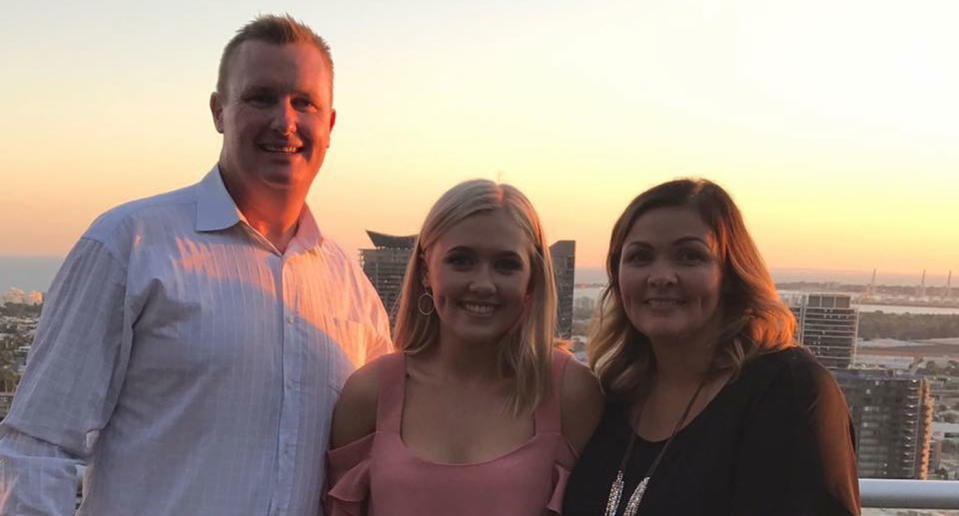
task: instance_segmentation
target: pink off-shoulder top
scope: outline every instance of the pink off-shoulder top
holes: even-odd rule
[[[405,354],[396,353],[383,357],[378,364],[379,386],[376,430],[372,434],[328,452],[329,482],[326,504],[328,516],[431,516],[436,515],[479,516],[503,515],[516,516],[537,516],[559,514],[567,478],[577,459],[577,452],[561,433],[559,393],[564,370],[570,358],[568,353],[557,351],[553,353],[552,386],[549,397],[536,408],[534,416],[535,433],[525,444],[501,457],[480,463],[458,464],[433,463],[417,457],[405,446],[400,434],[406,377]]]

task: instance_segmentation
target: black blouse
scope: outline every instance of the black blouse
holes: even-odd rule
[[[726,385],[698,416],[676,435],[650,481],[639,510],[640,516],[713,515],[757,516],[859,515],[858,483],[852,429],[847,404],[834,378],[805,350],[793,348],[759,356],[746,364],[738,378]],[[564,499],[563,516],[603,516],[609,492],[632,432],[624,406],[611,403],[570,477]],[[617,515],[621,515],[627,500],[666,441],[650,442],[638,436],[625,470],[625,486]]]

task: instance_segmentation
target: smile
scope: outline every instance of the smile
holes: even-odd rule
[[[285,145],[271,144],[262,143],[258,144],[259,148],[267,152],[273,153],[277,153],[292,154],[300,152],[302,146]]]
[[[681,306],[686,303],[682,300],[678,299],[666,298],[650,298],[643,302],[652,308],[669,308]]]
[[[467,302],[459,304],[463,309],[472,314],[479,315],[488,315],[492,313],[495,309],[495,305],[486,303],[476,303]]]

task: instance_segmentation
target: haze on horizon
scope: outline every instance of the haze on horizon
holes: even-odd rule
[[[7,43],[0,48],[6,79],[0,87],[0,255],[63,255],[96,216],[116,204],[194,183],[214,164],[220,143],[206,108],[222,46],[237,27],[261,12],[288,12],[309,24],[330,41],[336,66],[337,123],[329,155],[308,199],[323,230],[351,252],[369,245],[364,229],[401,234],[415,233],[430,204],[451,185],[474,176],[501,180],[519,186],[539,208],[551,240],[576,239],[578,267],[601,266],[611,225],[627,202],[646,187],[679,176],[703,176],[719,182],[735,196],[770,267],[861,271],[940,275],[959,270],[959,173],[959,63],[952,54],[959,45],[959,4],[944,0],[918,0],[908,4],[849,1],[626,1],[434,2],[266,3],[243,0],[214,8],[181,1],[139,6],[113,0],[43,8],[27,3],[11,4],[0,24]]]

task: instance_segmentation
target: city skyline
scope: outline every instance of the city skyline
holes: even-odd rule
[[[28,292],[33,291],[42,292],[46,291],[65,256],[36,255],[14,256],[0,254],[0,295],[13,286]],[[871,271],[865,269],[851,270],[810,269],[806,268],[784,269],[771,268],[771,273],[776,283],[802,282],[800,281],[858,285],[866,286],[869,282]],[[921,279],[921,271],[909,273],[878,273],[876,286],[899,286],[918,287]],[[597,285],[606,281],[604,269],[600,267],[577,267],[575,269],[575,284],[580,285]],[[926,279],[926,285],[931,288],[944,288],[948,273],[928,273]],[[959,294],[959,282],[954,277],[951,289],[955,294]],[[354,255],[359,261],[361,249]]]
[[[291,12],[329,39],[336,64],[336,105],[339,115],[330,154],[308,200],[323,230],[356,257],[369,227],[400,235],[416,232],[429,206],[451,185],[474,176],[498,179],[523,189],[539,210],[550,240],[577,240],[577,266],[600,267],[613,222],[631,198],[649,186],[679,176],[701,176],[718,181],[734,195],[769,266],[776,269],[860,270],[916,276],[928,269],[929,281],[959,267],[959,211],[954,207],[959,165],[959,98],[959,66],[950,54],[959,42],[949,23],[959,15],[959,6],[943,1],[924,1],[907,7],[854,1],[838,5],[820,0],[804,3],[717,0],[706,2],[541,2],[476,5],[467,2],[388,4],[360,0],[346,5],[232,3],[214,10],[185,2],[150,6],[104,1],[91,6],[64,4],[42,11],[28,4],[15,4],[0,25],[10,41],[0,51],[11,79],[1,86],[0,167],[0,255],[63,255],[98,214],[121,203],[196,182],[214,163],[220,143],[206,106],[222,44],[236,27],[261,12]]]

